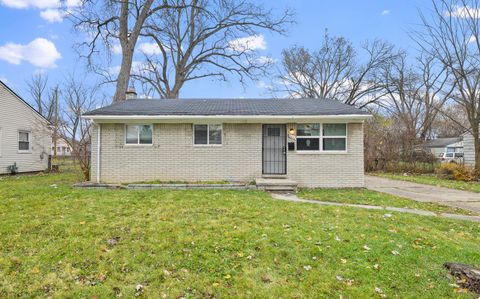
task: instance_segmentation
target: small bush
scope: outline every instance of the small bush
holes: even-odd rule
[[[435,171],[438,177],[445,179],[463,181],[467,181],[467,182],[476,180],[475,171],[471,168],[460,164],[454,163],[443,163]]]
[[[429,174],[434,173],[435,169],[439,166],[439,162],[435,163],[415,162],[417,163],[411,162],[401,162],[391,161],[386,163],[384,170],[388,172],[397,173],[423,174]]]
[[[18,173],[18,168],[16,164],[16,162],[14,162],[14,164],[7,167],[7,171],[11,174],[13,175]]]

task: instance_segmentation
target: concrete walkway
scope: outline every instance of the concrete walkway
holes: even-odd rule
[[[469,221],[480,222],[480,216],[472,216],[455,214],[445,213],[435,213],[430,211],[411,209],[406,208],[388,207],[377,206],[356,204],[351,204],[332,202],[327,202],[315,200],[311,200],[298,198],[295,194],[289,193],[271,193],[273,199],[280,200],[295,202],[308,203],[320,205],[331,206],[342,206],[358,208],[372,210],[377,210],[390,211],[426,216],[438,217]]]
[[[429,185],[389,179],[375,176],[365,176],[366,188],[376,191],[411,199],[416,201],[437,203],[442,205],[469,210],[473,212],[480,213],[480,193],[464,191]]]

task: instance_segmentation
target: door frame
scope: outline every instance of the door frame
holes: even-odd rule
[[[280,176],[288,174],[287,173],[287,160],[288,150],[287,129],[287,124],[262,124],[262,171],[262,175],[276,175]],[[264,150],[265,151],[264,147],[265,137],[265,126],[270,126],[268,125],[281,126],[284,128],[284,145],[285,149],[284,158],[284,172],[282,173],[265,173],[265,166],[264,162],[265,156]]]

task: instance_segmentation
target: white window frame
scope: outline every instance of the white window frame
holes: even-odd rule
[[[125,124],[124,127],[124,142],[125,146],[151,146],[153,145],[154,133],[154,129],[152,124]],[[136,127],[143,126],[149,126],[152,132],[152,138],[151,143],[140,143],[140,131],[138,128],[137,133],[137,143],[127,143],[127,126],[138,126]]]
[[[296,133],[295,148],[296,152],[303,154],[316,154],[320,153],[325,154],[344,154],[348,152],[348,123],[332,123],[298,123]],[[324,124],[345,124],[346,128],[345,136],[323,136],[323,128]],[[304,138],[319,138],[319,150],[297,150],[297,140]],[[323,145],[323,140],[331,138],[345,138],[345,150],[324,150]],[[319,124],[320,128],[319,136],[298,136],[298,125],[302,125],[304,124]]]
[[[31,153],[31,146],[32,140],[31,135],[31,131],[25,130],[18,130],[17,135],[17,147],[18,153]],[[22,150],[19,148],[20,142],[20,133],[27,133],[28,139],[28,149],[26,150]]]
[[[193,146],[196,147],[219,147],[223,146],[224,141],[223,130],[223,124],[221,123],[196,123],[192,125],[192,134]],[[198,125],[206,125],[207,127],[207,144],[196,144],[195,141],[195,126],[197,126]],[[221,143],[219,144],[210,144],[210,125],[213,125],[220,126],[221,132]]]
[[[319,141],[319,150],[296,150],[298,151],[296,152],[305,153],[317,153],[321,151],[322,145],[322,125],[318,123],[299,123],[301,124],[297,124],[296,137],[295,144],[295,148],[297,149],[297,145],[298,139],[318,139]],[[319,124],[319,135],[313,136],[299,136],[298,133],[298,126],[301,125],[316,125],[314,124]]]

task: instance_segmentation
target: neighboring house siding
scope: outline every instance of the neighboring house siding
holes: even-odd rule
[[[473,135],[469,133],[465,133],[463,136],[464,146],[464,161],[466,165],[473,166],[475,165],[475,157],[474,142]]]
[[[165,181],[203,181],[226,180],[247,182],[262,176],[262,124],[233,124],[223,123],[223,146],[193,146],[193,129],[192,124],[153,124],[153,145],[145,146],[125,145],[124,124],[101,124],[100,181],[105,182],[132,182],[156,180]],[[301,186],[316,187],[364,187],[363,158],[363,124],[348,124],[348,151],[344,153],[327,153],[303,154],[289,151],[287,158],[287,177],[297,181]],[[98,126],[94,126],[92,134],[92,155],[91,180],[95,182],[97,175],[97,134]]]
[[[13,94],[0,83],[0,174],[4,174],[8,173],[7,167],[16,163],[19,172],[23,172],[42,171],[48,169],[48,157],[50,150],[51,139],[46,120],[41,117],[28,106]],[[26,131],[30,132],[30,151],[27,153],[21,153],[18,149],[18,131]]]

